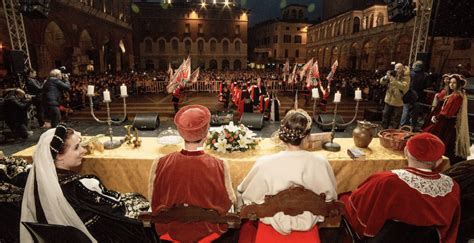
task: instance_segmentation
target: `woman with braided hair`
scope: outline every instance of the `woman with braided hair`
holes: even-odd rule
[[[301,186],[318,194],[325,193],[327,202],[337,199],[335,175],[327,159],[323,157],[302,149],[304,140],[308,139],[311,129],[312,120],[305,110],[297,109],[288,112],[282,122],[278,131],[279,138],[287,145],[286,150],[275,154],[263,156],[257,160],[247,176],[237,188],[238,193],[244,204],[262,204],[266,195],[274,195],[293,186]],[[320,242],[316,223],[324,221],[324,217],[315,215],[307,211],[299,215],[295,216],[286,215],[280,212],[271,217],[261,218],[256,231],[255,242]]]

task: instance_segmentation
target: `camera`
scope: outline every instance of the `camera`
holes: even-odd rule
[[[67,73],[67,70],[65,66],[61,66],[59,69],[63,75],[65,75],[69,76],[70,74],[71,73]]]
[[[396,77],[396,73],[398,73],[394,70],[390,70],[389,72],[388,70],[388,74],[393,77]]]

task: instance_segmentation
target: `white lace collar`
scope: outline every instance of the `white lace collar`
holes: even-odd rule
[[[392,170],[391,172],[395,174],[410,187],[416,190],[422,194],[428,195],[432,197],[444,196],[451,192],[454,184],[452,178],[446,175],[440,174],[440,178],[427,178],[404,169]]]

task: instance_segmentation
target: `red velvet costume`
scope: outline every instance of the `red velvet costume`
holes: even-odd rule
[[[428,172],[413,168],[403,169],[383,172],[372,175],[353,192],[348,196],[345,195],[340,198],[345,202],[346,216],[349,222],[359,235],[371,237],[375,236],[381,229],[384,224],[387,220],[394,220],[417,226],[436,226],[439,233],[440,242],[456,242],[456,240],[460,217],[460,192],[459,185],[450,177],[433,172]]]
[[[155,212],[163,207],[170,207],[176,204],[187,204],[207,208],[212,208],[223,214],[227,212],[231,207],[232,203],[229,195],[226,189],[224,176],[225,174],[223,161],[201,151],[191,151],[183,150],[179,152],[175,152],[161,158],[160,159],[156,168],[152,201],[152,211]],[[159,235],[168,233],[174,240],[187,241],[198,238],[202,238],[214,233],[221,234],[227,230],[227,226],[200,222],[184,224],[186,223],[173,222],[169,224],[154,224]]]
[[[440,110],[439,114],[434,114],[438,121],[434,124],[430,122],[423,130],[424,132],[428,132],[433,134],[440,138],[444,143],[446,147],[444,155],[448,157],[452,163],[456,161],[455,157],[455,145],[457,133],[456,128],[457,114],[460,110],[463,100],[463,96],[459,92],[455,92],[448,96]]]

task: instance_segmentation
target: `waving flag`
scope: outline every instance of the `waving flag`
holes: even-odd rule
[[[312,67],[313,63],[313,58],[312,58],[300,69],[299,74],[301,79],[305,76],[306,72]]]
[[[169,79],[170,81],[173,75],[173,70],[170,63],[169,64],[167,72]]]
[[[319,79],[320,77],[319,69],[318,65],[318,61],[315,61],[312,67],[312,77],[315,78]]]
[[[329,74],[328,74],[326,79],[329,81],[330,84],[332,80],[333,80],[335,72],[336,72],[338,65],[338,61],[336,60],[333,64],[331,68],[331,70]]]
[[[291,84],[295,82],[296,74],[297,65],[295,62],[293,70],[289,77],[288,83]]]
[[[191,74],[190,81],[192,83],[196,83],[198,79],[200,71],[200,67],[199,67]]]
[[[290,70],[290,68],[289,59],[286,59],[286,63],[284,64],[283,71],[283,81],[286,82],[286,79],[289,74]]]
[[[187,59],[183,60],[183,62],[180,66],[174,73],[167,86],[166,89],[168,93],[172,93],[179,87],[185,87],[187,82],[189,81],[191,74],[191,60],[189,56]]]
[[[310,69],[308,73],[306,81],[307,87],[316,86],[318,85],[318,81],[320,77],[318,63],[316,60]]]

